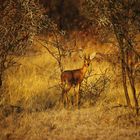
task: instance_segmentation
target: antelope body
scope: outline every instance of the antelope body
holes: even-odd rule
[[[79,83],[80,84],[83,80],[84,77],[87,70],[87,67],[86,66],[82,66],[84,67],[80,69],[70,70],[64,71],[61,75],[61,82],[63,83],[67,83],[71,85],[72,87],[72,85],[75,86]]]
[[[75,105],[78,106],[79,102],[79,88],[82,82],[87,71],[91,61],[91,58],[90,57],[86,58],[85,56],[83,67],[79,69],[71,70],[67,70],[63,72],[62,72],[61,76],[62,90],[62,100],[65,105],[65,102],[68,106],[69,104],[69,102],[68,93],[71,88],[74,87],[74,89],[77,88],[77,91],[75,91],[76,100]],[[94,55],[95,57],[95,54]]]

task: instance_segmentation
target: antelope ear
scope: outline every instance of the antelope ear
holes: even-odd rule
[[[96,52],[95,52],[90,55],[90,59],[91,61],[94,57],[95,59],[96,53]]]
[[[86,59],[90,59],[90,55],[88,53],[88,58]]]
[[[84,54],[84,60],[88,59],[87,58],[86,54]]]

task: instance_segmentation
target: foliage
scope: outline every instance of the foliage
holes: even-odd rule
[[[2,85],[2,77],[5,70],[10,67],[16,64],[16,59],[15,61],[14,56],[20,55],[24,54],[29,47],[32,43],[34,37],[42,27],[41,27],[43,20],[44,22],[43,10],[39,3],[34,0],[29,1],[27,0],[17,0],[19,1],[13,0],[4,0],[6,1],[1,1],[0,12],[0,60],[0,85]]]
[[[87,102],[92,105],[95,105],[98,100],[99,102],[99,98],[103,97],[103,94],[106,94],[108,91],[110,84],[110,78],[107,74],[107,69],[104,74],[103,72],[99,77],[95,79],[93,77],[97,74],[93,75],[95,74],[91,75],[93,74],[89,71],[86,77],[85,77],[83,82],[80,88],[80,92],[81,100],[80,104],[83,104],[83,102]],[[92,77],[92,81],[91,79]]]
[[[106,35],[106,29],[110,32],[107,32],[107,33],[112,34],[114,34],[115,40],[116,38],[118,49],[119,47],[120,58],[122,73],[122,82],[124,89],[126,100],[128,106],[131,106],[131,103],[128,91],[127,78],[128,77],[132,91],[132,94],[134,98],[136,110],[138,114],[138,101],[136,96],[137,92],[135,86],[135,81],[136,77],[135,70],[135,64],[136,66],[138,62],[139,64],[139,59],[140,57],[137,42],[137,36],[139,33],[139,23],[140,15],[138,14],[139,8],[138,10],[138,5],[140,5],[140,3],[137,1],[126,0],[122,1],[106,0],[95,1],[91,0],[85,0],[85,15],[90,18],[97,23],[97,26],[103,26],[103,30],[105,26],[104,34],[105,33]]]

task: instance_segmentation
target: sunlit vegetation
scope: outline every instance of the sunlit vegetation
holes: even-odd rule
[[[123,140],[140,140],[140,45],[140,12],[139,8],[140,4],[139,0],[75,0],[6,0],[0,2],[0,140],[55,140]]]

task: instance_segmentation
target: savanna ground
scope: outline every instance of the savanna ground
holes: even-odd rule
[[[37,53],[30,54],[24,57],[19,59],[20,65],[15,68],[8,69],[5,76],[5,82],[6,96],[3,100],[6,99],[9,104],[5,105],[0,112],[0,140],[63,140],[133,140],[140,140],[140,116],[136,116],[133,109],[131,110],[124,106],[119,106],[120,104],[125,106],[125,100],[123,90],[121,83],[119,70],[113,68],[108,62],[104,61],[98,62],[94,59],[89,68],[89,73],[91,76],[83,82],[83,88],[81,92],[80,110],[72,107],[68,109],[63,108],[60,99],[61,95],[60,80],[60,72],[56,62],[50,54],[44,49],[40,49],[41,45],[36,40],[33,42]],[[83,61],[80,57],[77,57],[77,52],[70,57],[64,59],[64,69],[74,69],[82,67]],[[89,46],[83,50],[86,53],[99,52],[98,47],[107,54],[110,47],[107,51],[106,46],[97,47],[100,44],[93,44],[91,42],[85,46]],[[93,45],[96,47],[89,48]],[[87,88],[91,86],[91,89]]]

